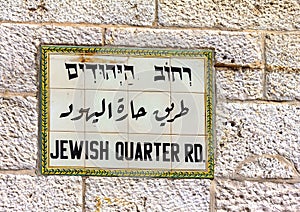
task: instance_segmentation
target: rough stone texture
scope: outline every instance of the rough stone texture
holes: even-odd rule
[[[294,99],[300,100],[300,73],[299,71],[286,68],[283,69],[271,70],[267,72],[266,80],[267,84],[266,83],[267,98],[270,100],[275,100],[279,101],[288,100],[296,100]]]
[[[154,20],[154,1],[148,0],[141,1],[137,0],[125,1],[109,0],[101,1],[95,1],[91,0],[81,1],[68,0],[64,1],[56,0],[38,0],[34,1],[12,0],[5,1],[1,0],[1,9],[0,20],[4,21],[29,22],[27,21],[42,22],[60,22],[83,23],[112,24],[146,25],[151,25]]]
[[[216,54],[216,62],[219,63],[245,65],[245,64],[256,65],[261,65],[262,56],[260,43],[261,39],[260,35],[253,33],[231,32],[191,30],[146,29],[136,28],[111,28],[106,31],[106,44],[111,45],[137,46],[140,47],[160,47],[183,48],[215,48]]]
[[[40,176],[36,177],[25,175],[6,175],[0,174],[0,194],[1,198],[0,203],[0,211],[13,211],[11,212],[20,211],[82,211],[82,188],[81,184],[82,182],[80,177],[63,177],[65,176],[46,177]]]
[[[279,0],[264,0],[260,1],[250,0],[243,0],[239,1],[233,0],[202,0],[198,1],[180,0],[159,0],[159,9],[158,13],[159,19],[159,23],[164,26],[202,27],[214,27],[228,29],[258,29],[281,30],[291,30],[300,29],[300,3],[296,0],[283,1]]]
[[[56,44],[79,45],[101,45],[102,41],[102,37],[101,28],[93,27],[82,27],[59,26],[48,25],[42,26],[32,25],[2,24],[0,24],[0,33],[6,36],[2,36],[0,44],[0,91],[19,92],[37,92],[37,78],[39,70],[38,62],[40,59],[38,53],[40,44]]]
[[[237,174],[247,178],[271,178],[275,179],[282,178],[288,179],[291,178],[295,178],[299,177],[299,175],[293,167],[291,163],[281,157],[269,155],[265,155],[261,156],[252,158],[244,164],[243,163],[239,171],[237,171]]]
[[[41,27],[39,32],[41,45],[42,44],[53,44],[80,45],[95,45],[100,46],[102,43],[102,35],[101,28],[95,27],[87,27],[79,26],[75,27],[69,26],[60,26],[46,25]]]
[[[217,176],[232,176],[236,168],[249,157],[256,155],[268,154],[273,155],[279,155],[285,158],[293,164],[299,173],[300,169],[300,124],[299,120],[300,114],[300,104],[260,103],[247,103],[237,102],[235,103],[219,103],[217,106],[217,119],[216,124],[217,138],[217,156],[215,170]],[[281,167],[274,167],[274,172],[281,173]],[[280,177],[284,178],[287,176],[283,173]],[[254,170],[261,170],[262,167],[258,167]]]
[[[218,99],[238,99],[242,100],[251,99],[257,99],[262,98],[263,92],[263,69],[235,68],[216,68],[216,86],[217,90],[216,94]]]
[[[288,34],[267,34],[266,39],[266,57],[267,65],[273,67],[282,69],[287,68],[293,68],[298,70],[299,73],[300,65],[300,34],[294,34],[290,33]]]
[[[87,211],[209,211],[209,206],[210,196],[209,192],[210,186],[210,180],[191,180],[183,179],[179,180],[163,179],[152,179],[108,178],[89,178],[85,181],[87,186],[86,193],[86,205]]]
[[[36,167],[37,151],[37,122],[38,117],[37,112],[37,102],[36,98],[32,97],[22,97],[19,96],[15,97],[0,97],[0,165],[0,169],[32,169]]]
[[[284,211],[300,211],[300,184],[285,184],[266,182],[248,182],[250,181],[240,182],[228,180],[218,180],[217,183],[216,201],[216,205],[217,211]]]
[[[38,50],[37,48],[39,36],[38,30],[37,26],[18,25],[0,24],[0,34],[6,36],[1,36],[0,49],[0,91],[10,91],[14,92],[21,91],[26,91],[28,92],[37,90],[36,86],[37,82],[37,73],[36,58]]]

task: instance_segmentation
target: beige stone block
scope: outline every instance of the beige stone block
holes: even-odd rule
[[[0,191],[1,197],[0,206],[0,210],[9,212],[22,211],[78,211],[82,211],[82,181],[80,177],[56,176],[39,176],[17,175],[8,175],[0,174]]]
[[[235,99],[244,100],[257,99],[261,99],[263,95],[263,73],[264,73],[262,69],[238,68],[225,68],[217,67],[216,70],[216,93],[218,99]]]
[[[216,57],[216,63],[259,66],[262,62],[262,56],[261,37],[258,33],[238,32],[226,32],[205,30],[207,31],[199,30],[190,30],[179,29],[175,30],[165,29],[130,28],[129,28],[111,28],[106,31],[106,44],[117,46],[130,46],[154,48],[154,47],[195,49],[202,48],[215,48]]]
[[[148,0],[138,1],[140,0],[126,1],[109,0],[95,1],[91,0],[81,1],[68,0],[64,1],[56,0],[31,1],[15,0],[9,0],[2,4],[1,8],[0,20],[5,21],[26,22],[30,21],[35,22],[58,22],[62,23],[66,22],[71,23],[84,23],[107,24],[118,24],[141,25],[151,25],[154,20],[154,9],[155,11],[154,1]]]
[[[210,194],[209,192],[211,180],[180,179],[182,180],[169,179],[123,178],[101,178],[91,177],[86,180],[86,207],[87,211],[166,211],[209,211]]]
[[[242,182],[229,180],[217,180],[216,187],[216,207],[217,211],[300,211],[300,199],[299,194],[300,184],[298,183],[293,184],[283,183],[261,182],[256,182],[246,181]]]
[[[285,33],[283,34],[267,34],[266,37],[266,57],[267,65],[273,68],[285,69],[290,68],[297,69],[297,71],[300,67],[300,34],[292,33]]]
[[[279,101],[292,100],[299,100],[300,98],[300,75],[299,71],[286,68],[280,69],[282,68],[275,68],[268,71],[266,77],[266,94],[268,99],[271,100]]]
[[[39,62],[40,59],[39,52],[41,44],[70,45],[93,45],[100,46],[102,43],[102,35],[101,28],[95,27],[56,26],[50,25],[36,26],[38,25],[8,24],[0,24],[0,33],[4,35],[0,44],[0,70],[1,68],[0,77],[0,91],[19,92],[36,92],[38,89]]]
[[[178,0],[159,0],[158,10],[159,24],[165,26],[196,27],[203,27],[227,29],[256,29],[263,30],[261,29],[274,30],[296,30],[300,28],[300,6],[299,1],[295,0],[286,1],[276,0],[272,1],[264,0],[260,1],[246,0],[237,1],[233,0],[202,0],[198,1]]]
[[[254,156],[258,156],[269,155],[279,157],[289,162],[292,165],[286,165],[289,163],[283,163],[279,166],[275,166],[276,163],[273,159],[268,166],[259,166],[259,162],[253,163],[250,170],[244,169],[242,176],[249,177],[271,178],[275,176],[278,178],[283,178],[295,176],[294,169],[290,167],[295,167],[298,172],[300,171],[300,130],[299,132],[300,124],[299,120],[300,114],[300,104],[263,103],[236,102],[234,103],[218,103],[216,111],[216,134],[217,150],[215,170],[215,176],[221,176],[232,177],[239,172],[241,167],[246,166],[245,163],[249,163]],[[272,174],[267,176],[269,167],[273,167]],[[257,176],[252,172],[264,173]]]
[[[37,139],[37,126],[38,122],[37,105],[37,99],[34,97],[25,97],[18,96],[14,97],[0,97],[0,159],[0,169],[36,169],[37,151],[38,142]]]

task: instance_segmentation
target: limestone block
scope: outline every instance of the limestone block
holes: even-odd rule
[[[281,68],[276,69],[276,68],[267,72],[266,81],[267,98],[271,100],[275,100],[279,101],[300,99],[300,75],[299,71],[286,68],[280,69]]]
[[[166,179],[124,178],[99,178],[91,177],[86,180],[86,207],[87,211],[209,211],[210,194],[209,192],[210,186],[210,180],[204,180],[184,179],[178,180]]]
[[[281,156],[265,155],[261,155],[263,156],[255,156],[248,158],[247,162],[246,162],[242,164],[237,168],[236,172],[237,174],[247,178],[266,178],[270,179],[271,178],[275,179],[279,178],[283,178],[287,179],[300,177],[300,176],[296,171],[291,163],[287,160]]]
[[[216,89],[217,87],[216,93],[218,99],[238,99],[242,100],[251,99],[258,99],[262,98],[263,92],[263,69],[237,68],[221,68],[217,67],[216,70]]]
[[[9,24],[0,24],[0,33],[4,35],[0,44],[0,55],[1,53],[0,62],[0,91],[19,92],[35,92],[38,90],[37,83],[38,85],[39,61],[39,49],[40,44],[82,45],[102,45],[102,37],[101,28],[93,27],[54,26],[50,25],[39,26],[35,25]]]
[[[285,34],[267,34],[266,39],[266,57],[267,65],[273,67],[281,69],[291,68],[295,69],[299,69],[300,67],[300,34],[287,33]]]
[[[300,198],[299,193],[300,187],[300,183],[292,184],[282,183],[260,182],[256,182],[246,181],[242,182],[227,180],[218,180],[216,187],[216,207],[217,211],[300,211]]]
[[[237,168],[243,163],[249,162],[249,157],[266,154],[280,156],[291,162],[298,172],[300,171],[300,124],[299,120],[300,114],[300,104],[260,103],[236,102],[234,103],[220,103],[217,105],[216,128],[217,134],[216,138],[217,146],[217,151],[215,171],[215,176],[233,176]],[[282,172],[282,166],[274,166],[273,175],[282,178],[286,178],[286,172]],[[252,176],[252,170],[261,170],[262,167],[250,168],[248,173],[244,172],[244,176]],[[267,175],[261,175],[262,178],[267,178]]]
[[[40,176],[16,175],[8,175],[0,174],[0,193],[1,197],[0,206],[0,211],[14,212],[17,211],[82,211],[82,192],[81,177],[52,176],[46,176],[48,177]]]
[[[44,25],[46,26],[42,26],[39,30],[40,40],[39,42],[42,44],[57,44],[78,45],[93,45],[100,46],[102,43],[102,35],[101,28],[96,27],[68,26],[62,26]]]
[[[299,16],[300,6],[299,1],[295,0],[285,1],[275,0],[271,1],[265,0],[260,1],[246,0],[239,1],[229,0],[202,0],[198,1],[178,0],[160,0],[158,14],[159,20],[159,24],[166,26],[197,27],[208,27],[228,29],[258,29],[281,30],[294,30],[300,28],[300,20]]]
[[[36,167],[37,151],[37,126],[38,122],[37,105],[37,99],[33,97],[23,97],[17,96],[15,97],[0,97],[0,165],[0,169],[33,169]]]
[[[36,22],[60,22],[83,23],[112,24],[146,25],[151,25],[154,20],[154,1],[148,0],[141,1],[137,0],[129,1],[120,1],[114,0],[96,1],[90,0],[84,1],[65,0],[67,1],[53,0],[25,1],[20,0],[9,0],[1,5],[2,12],[0,15],[0,20],[8,21],[25,22],[31,21]]]
[[[135,46],[140,47],[152,47],[185,48],[189,49],[206,48],[215,48],[216,56],[216,63],[246,65],[260,65],[262,61],[261,42],[261,37],[256,33],[210,31],[208,30],[204,31],[198,30],[187,30],[179,29],[177,30],[161,29],[131,28],[111,28],[106,31],[106,44],[111,45]]]
[[[0,35],[6,35],[1,37],[0,48],[0,91],[23,92],[30,92],[37,91],[36,85],[37,85],[37,56],[38,49],[37,48],[39,38],[38,27],[31,25],[20,25],[0,24]]]

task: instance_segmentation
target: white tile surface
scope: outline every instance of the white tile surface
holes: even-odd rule
[[[129,168],[136,169],[162,169],[167,170],[171,169],[171,137],[168,135],[163,135],[135,134],[130,134],[129,137],[130,144],[128,145],[133,147],[133,153],[134,159],[129,162]],[[140,150],[142,151],[137,151],[137,149]],[[141,152],[143,154],[138,154]]]
[[[49,162],[50,166],[71,167],[78,167],[82,168],[84,167],[85,153],[85,149],[83,143],[81,144],[83,145],[80,152],[80,142],[84,142],[84,133],[68,132],[50,132],[49,137],[50,142],[49,143]],[[71,146],[73,150],[76,146],[78,151],[78,157],[74,157],[72,160],[71,150]],[[62,159],[62,156],[67,157],[67,159]],[[55,158],[50,157],[52,153]],[[56,156],[60,156],[58,157],[56,159]],[[58,140],[58,142],[55,141]]]
[[[127,132],[128,120],[129,116],[128,113],[127,92],[123,91],[117,91],[119,92],[111,91],[105,91],[85,90],[85,108],[89,108],[89,115],[90,119],[85,123],[85,130],[88,132],[106,132],[125,133]],[[91,115],[96,112],[98,113],[98,117],[94,116],[97,114]],[[103,103],[105,107],[103,109]]]
[[[159,121],[154,112],[157,111],[157,116],[160,117],[166,116],[167,113],[165,111],[166,107],[170,107],[170,97],[168,93],[163,93],[141,92],[129,92],[129,113],[131,114],[129,118],[129,133],[145,133],[166,134],[170,134],[170,124],[166,122],[166,119],[160,120]],[[142,112],[142,106],[145,110],[146,114],[143,116],[136,118],[132,117],[132,114],[137,114],[140,109]],[[134,111],[131,110],[131,100],[133,107]]]
[[[128,81],[128,88],[131,92],[132,90],[145,91],[170,91],[170,82],[168,79],[167,74],[163,69],[164,66],[169,66],[170,62],[170,59],[166,58],[146,58],[134,57],[130,57],[128,61],[128,64],[133,65],[135,68],[135,79],[130,78]],[[155,71],[155,65],[157,68],[160,71]],[[155,76],[158,76],[158,78],[155,82]],[[160,79],[159,76],[163,78],[166,78],[164,79]]]
[[[191,170],[206,169],[205,159],[207,154],[205,140],[206,129],[205,114],[205,83],[204,59],[176,58],[151,58],[100,56],[85,55],[81,56],[70,56],[66,57],[57,55],[51,55],[50,66],[50,100],[49,104],[50,110],[50,152],[58,154],[62,152],[56,152],[55,145],[63,140],[63,144],[57,148],[62,148],[68,159],[51,159],[51,166],[67,166],[103,169],[124,169]],[[186,148],[195,148],[202,148],[201,162],[184,160],[189,152]],[[82,146],[82,158],[70,160],[71,154],[70,150],[75,143]],[[75,76],[75,68],[66,69],[66,63],[77,65],[77,76],[73,79],[69,79],[68,71]],[[187,159],[195,161],[195,149]]]
[[[86,133],[85,137],[89,144],[88,159],[85,160],[85,166],[88,168],[95,168],[104,169],[108,168],[117,169],[124,169],[128,168],[128,163],[126,160],[122,160],[123,153],[124,152],[118,149],[118,154],[116,148],[123,145],[127,140],[127,134],[119,134],[97,133]],[[102,153],[102,158],[100,157]]]
[[[110,90],[110,89],[117,90],[126,90],[127,88],[125,77],[125,67],[127,63],[128,57],[106,56],[96,56],[92,57],[87,57],[88,61],[84,63],[85,77],[85,86],[84,84],[85,89]]]
[[[205,80],[204,63],[204,59],[197,58],[193,59],[183,58],[172,58],[170,63],[171,65],[171,70],[172,74],[171,81],[171,91],[174,92],[191,92],[204,93],[205,91]]]
[[[84,132],[84,117],[77,120],[70,120],[72,119],[81,116],[80,109],[84,107],[84,90],[60,89],[50,89],[50,100],[49,104],[50,110],[50,121],[49,123],[51,131],[71,131]],[[71,112],[68,116],[60,117],[63,113],[68,113]],[[69,109],[71,104],[72,109]]]
[[[178,93],[172,93],[171,101],[175,104],[174,109],[172,112],[171,116],[174,120],[172,123],[172,134],[178,134],[205,135],[205,125],[206,127],[205,117],[204,94],[198,94],[192,93],[194,94]]]
[[[204,136],[172,136],[172,144],[178,144],[180,150],[178,156],[179,154],[179,161],[176,161],[172,162],[172,170],[197,170],[202,169],[202,170],[206,169],[206,161],[205,161],[207,153],[206,151],[205,138]]]
[[[78,64],[80,62],[81,58],[80,56],[69,56],[67,57],[63,55],[50,54],[49,71],[49,76],[50,88],[72,88],[83,89],[84,87],[84,73],[80,68]],[[69,74],[75,78],[73,78],[69,79]]]

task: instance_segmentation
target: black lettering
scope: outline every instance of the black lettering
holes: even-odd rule
[[[172,143],[171,146],[171,152],[172,162],[173,162],[175,161],[175,157],[176,158],[176,162],[180,162],[178,155],[179,153],[179,145],[174,143]]]
[[[93,159],[98,159],[99,155],[98,149],[95,149],[97,148],[93,146],[97,146],[100,144],[96,141],[91,141],[90,144],[90,151],[91,153],[90,158]],[[95,154],[92,154],[93,153]]]
[[[138,159],[142,161],[143,161],[142,152],[141,144],[139,141],[136,146],[135,159],[135,160],[139,160]]]
[[[185,144],[185,162],[189,162],[189,159],[192,163],[193,161],[192,155],[193,151],[193,145],[191,144]]]
[[[59,156],[59,140],[56,140],[55,143],[55,154],[56,152],[55,156],[53,153],[50,153],[50,157],[53,159],[57,159]]]
[[[117,142],[115,148],[116,146],[116,159],[119,160],[124,160],[124,153],[123,155],[124,150],[124,146],[122,142]]]
[[[60,140],[60,158],[63,159],[68,159],[68,156],[66,155],[64,155],[64,152],[68,149],[64,147],[65,146],[63,145],[68,143],[68,140]]]
[[[202,150],[203,148],[201,144],[194,144],[194,151],[195,149],[194,154],[195,162],[202,162],[203,158]]]
[[[69,140],[70,151],[71,155],[71,159],[81,159],[82,149],[83,145],[83,141],[80,141],[80,144],[78,148],[77,140],[76,142],[75,140],[75,145],[73,145],[73,141],[71,140]]]
[[[145,142],[144,145],[144,160],[147,161],[149,157],[149,161],[152,161],[151,153],[152,151],[152,144],[147,142]]]
[[[154,143],[154,144],[156,151],[156,161],[159,161],[159,146],[161,146],[161,143]]]
[[[85,143],[85,159],[89,159],[89,143],[87,140]]]
[[[167,147],[171,146],[170,145],[169,143],[163,143],[163,161],[169,162],[170,160],[170,158],[167,158],[167,154],[169,154],[169,151],[167,151]]]
[[[125,142],[125,159],[128,160],[133,160],[133,151],[134,153],[133,148],[134,150],[133,142],[130,142],[130,150],[128,147],[129,143],[127,142]]]
[[[105,160],[108,160],[109,158],[109,142],[107,141],[105,141],[105,146],[106,146],[104,149],[103,145],[103,141],[100,141],[100,160],[103,160],[104,156],[103,158],[103,153],[105,153]]]

